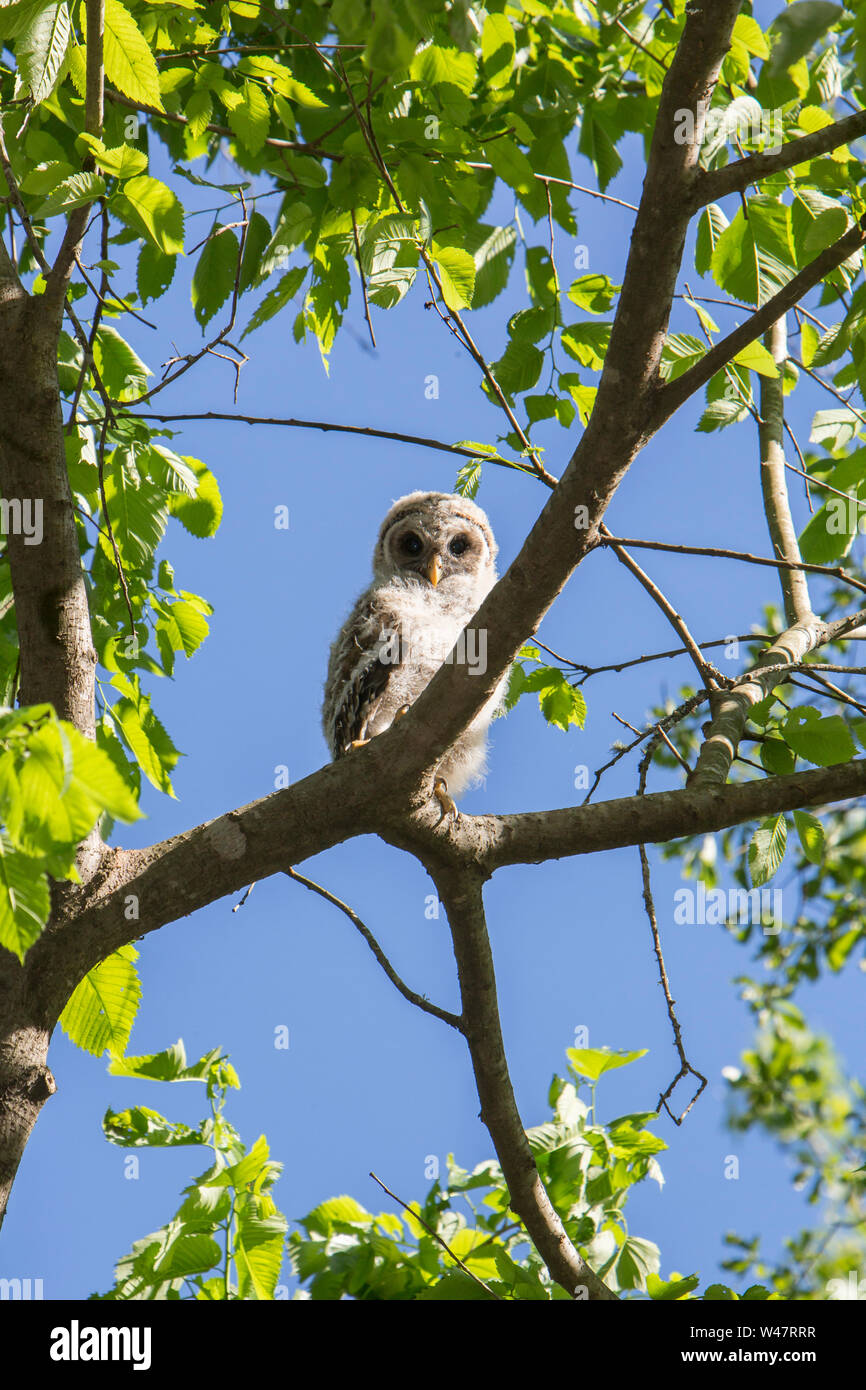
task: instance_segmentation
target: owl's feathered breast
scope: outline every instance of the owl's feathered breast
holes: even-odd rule
[[[418,581],[399,577],[371,587],[360,596],[331,649],[323,712],[323,729],[333,756],[340,758],[354,740],[373,737],[391,724],[399,708],[414,701],[453,648],[459,634],[472,615],[460,598],[444,590],[436,591]]]

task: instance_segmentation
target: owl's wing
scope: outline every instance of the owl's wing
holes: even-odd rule
[[[380,629],[371,600],[365,595],[358,603],[343,628],[332,649],[323,715],[326,735],[334,758],[341,758],[353,741],[364,738],[369,718],[386,688],[394,668],[392,661],[383,661]]]

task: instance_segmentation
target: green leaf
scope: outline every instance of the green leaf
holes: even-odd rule
[[[565,731],[573,724],[582,730],[586,717],[586,702],[581,690],[569,684],[563,674],[559,672],[560,679],[539,692],[539,702],[542,713],[547,721]]]
[[[0,945],[15,955],[23,962],[26,952],[40,935],[47,921],[51,906],[47,879],[39,860],[34,860],[15,849],[7,835],[0,831]]]
[[[828,946],[826,951],[828,965],[832,971],[837,972],[843,968],[848,958],[855,947],[863,938],[863,928],[858,924],[837,938]]]
[[[70,17],[65,3],[47,5],[36,14],[16,46],[16,58],[19,81],[26,96],[36,105],[46,100],[54,89],[64,61],[71,33]]]
[[[63,720],[61,727],[72,757],[72,766],[68,773],[68,789],[78,790],[114,819],[131,823],[142,817],[136,799],[114,762],[104,750],[78,732],[71,724]]]
[[[105,180],[98,174],[91,172],[73,174],[59,182],[50,196],[34,209],[33,217],[39,219],[56,215],[86,204],[105,194],[106,189]]]
[[[285,1217],[280,1214],[265,1217],[257,1216],[245,1211],[237,1217],[235,1257],[242,1286],[248,1284],[254,1297],[259,1300],[273,1299],[282,1266],[283,1252],[288,1225]]]
[[[646,1287],[647,1278],[658,1271],[660,1260],[659,1248],[652,1242],[629,1235],[624,1240],[613,1266],[619,1287],[623,1289],[635,1288],[642,1289]]]
[[[104,55],[106,77],[111,84],[133,101],[164,110],[160,88],[158,68],[150,46],[129,11],[117,0],[105,0]],[[81,12],[86,37],[86,13],[83,6]]]
[[[770,378],[778,378],[779,370],[777,365],[768,349],[760,342],[756,340],[738,352],[732,360],[742,366],[754,371],[759,375]]]
[[[796,762],[795,755],[785,742],[778,738],[767,737],[760,745],[760,759],[763,767],[772,774],[780,776],[788,775],[794,771]]]
[[[728,220],[722,209],[716,204],[710,204],[702,210],[698,223],[695,254],[695,267],[698,273],[703,276],[709,272],[716,247],[722,234],[729,225]]]
[[[239,270],[239,243],[234,231],[216,223],[212,229],[198,260],[191,284],[191,297],[196,319],[203,329],[232,293]]]
[[[417,243],[418,235],[417,225],[411,218],[391,214],[367,224],[361,246],[361,263],[367,280],[368,296],[370,301],[384,308],[391,308],[401,300],[413,283],[417,272],[419,255]]]
[[[176,255],[165,255],[152,241],[148,240],[142,244],[138,259],[136,279],[137,289],[143,305],[151,301],[161,299],[173,279],[177,261]]]
[[[138,1106],[118,1112],[107,1109],[102,1121],[103,1132],[108,1141],[121,1147],[152,1147],[157,1148],[200,1145],[204,1142],[201,1133],[184,1124],[170,1122],[158,1112],[148,1107]],[[108,1068],[109,1072],[115,1073],[114,1059]]]
[[[475,84],[477,68],[474,56],[469,52],[463,52],[453,47],[446,47],[433,43],[416,53],[411,62],[410,75],[416,82],[433,87],[444,83],[456,88],[467,96],[471,94]]]
[[[811,707],[801,707],[790,711],[780,728],[785,740],[796,753],[807,761],[819,766],[830,766],[847,762],[855,756],[856,748],[848,726],[840,715],[833,715],[822,718],[817,710]]]
[[[99,328],[94,346],[94,360],[103,382],[111,398],[117,400],[131,399],[145,390],[150,371],[130,346],[112,326],[103,324]]]
[[[60,1016],[60,1022],[67,1035],[75,1045],[97,1056],[107,1049],[113,1054],[121,1054],[127,1045],[141,998],[141,986],[134,963],[139,954],[133,945],[126,945],[100,963],[78,984]]]
[[[784,814],[764,820],[755,831],[749,846],[748,854],[752,886],[759,887],[767,883],[776,872],[785,856],[787,841],[787,823]]]
[[[183,112],[189,123],[189,130],[194,139],[198,140],[212,122],[213,112],[213,99],[210,91],[206,86],[197,84],[190,93],[184,104]]]
[[[255,82],[247,81],[243,85],[242,100],[229,111],[228,123],[250,155],[257,155],[261,150],[268,134],[270,123],[270,111],[267,100],[261,88]]]
[[[652,1300],[659,1301],[673,1301],[685,1298],[697,1288],[700,1282],[700,1276],[696,1274],[683,1279],[663,1280],[657,1275],[650,1273],[646,1281],[646,1290]]]
[[[600,370],[603,365],[611,332],[611,324],[605,323],[582,322],[564,327],[561,336],[562,345],[568,353],[586,367],[594,371]]]
[[[815,218],[807,232],[803,242],[803,248],[807,259],[812,259],[844,235],[849,225],[849,218],[845,209],[841,207],[835,208],[831,207],[822,212]]]
[[[147,779],[159,790],[174,798],[174,793],[169,774],[181,756],[161,723],[150,707],[150,700],[146,697],[140,697],[137,704],[130,699],[121,699],[113,706],[112,713],[120,734]]]
[[[485,157],[492,167],[497,176],[518,193],[525,194],[531,193],[535,184],[533,168],[529,160],[510,136],[503,136],[502,138],[486,143],[483,148]]]
[[[516,227],[512,225],[497,227],[480,223],[468,229],[464,236],[465,249],[473,256],[475,263],[475,286],[471,306],[476,309],[491,303],[506,287],[513,260],[517,237]]]
[[[144,1054],[112,1059],[108,1067],[109,1073],[116,1076],[163,1081],[207,1081],[218,1062],[222,1066],[220,1048],[214,1049],[205,1054],[194,1063],[188,1065],[183,1041],[179,1039],[176,1044],[155,1054]],[[226,1082],[236,1088],[239,1084],[236,1079]],[[227,1072],[234,1076],[233,1068],[228,1067]]]
[[[157,249],[167,255],[183,252],[184,224],[184,210],[175,194],[161,181],[148,175],[139,175],[128,180],[123,186],[123,192],[115,194],[111,201],[111,207],[123,221],[139,234],[150,240]]]
[[[219,486],[213,473],[198,459],[184,455],[184,461],[195,473],[197,480],[197,490],[194,497],[178,494],[170,495],[168,502],[170,513],[178,519],[189,533],[202,539],[214,536],[221,522],[223,507]]]
[[[823,857],[825,842],[825,834],[823,826],[820,820],[814,816],[801,810],[794,810],[793,816],[798,835],[804,855],[808,861],[815,864],[820,863]]]
[[[626,1066],[646,1055],[649,1049],[614,1052],[608,1049],[584,1049],[570,1048],[565,1051],[571,1068],[580,1078],[596,1081],[606,1072]]]
[[[528,340],[511,338],[502,357],[492,365],[493,375],[503,391],[510,397],[516,393],[530,389],[539,379],[544,363],[544,354]]]
[[[239,284],[239,291],[244,292],[254,284],[258,277],[264,252],[271,239],[271,229],[268,220],[260,213],[254,210],[250,215],[245,239]]]
[[[770,37],[774,40],[768,65],[770,76],[777,76],[789,68],[798,60],[806,56],[818,40],[843,14],[842,6],[821,0],[797,0],[774,19],[769,31]]]
[[[370,30],[364,55],[366,62],[372,70],[390,74],[408,68],[416,46],[413,40],[398,23],[385,0],[380,0],[376,7],[374,21]]]
[[[720,287],[736,298],[751,304],[763,305],[793,277],[795,258],[791,234],[790,208],[772,198],[763,195],[749,199],[747,217],[741,208],[731,223],[720,236],[711,260],[713,274]]]
[[[295,298],[307,274],[308,266],[295,266],[285,274],[274,289],[269,292],[255,311],[241,336],[245,337],[270,319]]]
[[[106,148],[102,141],[93,136],[83,133],[77,139],[90,150],[98,167],[109,174],[122,180],[142,173],[146,170],[148,162],[147,155],[128,142],[112,148]]]
[[[482,31],[481,46],[484,73],[489,86],[495,89],[504,87],[509,81],[514,63],[516,45],[514,30],[510,21],[504,14],[488,14]]]
[[[448,308],[458,310],[471,306],[475,283],[475,263],[473,257],[466,251],[458,247],[438,246],[434,243],[433,253],[442,286],[443,297]]]
[[[483,459],[479,458],[468,461],[459,469],[455,483],[454,490],[458,495],[472,499],[476,497],[481,480]]]
[[[580,307],[594,314],[608,312],[621,287],[613,283],[608,276],[600,273],[591,273],[578,278],[571,285],[567,294],[568,299]]]

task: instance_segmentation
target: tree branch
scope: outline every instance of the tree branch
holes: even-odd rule
[[[661,389],[652,418],[651,429],[655,432],[692,395],[704,385],[740,351],[764,333],[786,312],[795,306],[801,298],[866,244],[866,214],[864,217],[787,283],[783,288],[741,325],[716,344],[693,366],[681,376],[669,382]]]
[[[266,425],[344,433],[371,438],[380,438],[427,448],[472,459],[477,459],[529,473],[533,471],[516,461],[506,459],[496,453],[479,453],[478,449],[458,444],[450,444],[433,438],[363,426],[290,418],[252,416],[234,413],[214,412],[163,414],[136,411],[130,418],[151,419],[166,422],[195,421],[233,421],[254,425]],[[121,417],[128,412],[121,408],[115,412]],[[97,422],[100,417],[91,417],[91,422]]]
[[[481,1104],[481,1118],[491,1135],[509,1192],[511,1207],[521,1219],[554,1280],[574,1298],[584,1297],[591,1301],[612,1300],[616,1298],[576,1251],[548,1196],[538,1172],[514,1098],[501,1031],[494,967],[482,903],[481,878],[464,870],[434,874],[434,884],[448,916],[460,981],[464,1027]]]
[[[861,110],[839,121],[784,144],[777,151],[756,153],[717,169],[704,172],[698,180],[695,190],[695,211],[731,193],[745,191],[750,184],[757,182],[771,174],[788,169],[827,153],[866,133],[866,111]]]
[[[710,729],[701,749],[690,783],[693,788],[718,786],[725,783],[751,708],[783,681],[783,668],[800,665],[808,652],[833,640],[864,621],[863,611],[851,617],[829,624],[814,616],[795,624],[773,642],[746,678],[737,683],[718,703]]]
[[[825,805],[861,796],[866,792],[866,758],[845,764],[729,785],[695,786],[694,781],[685,788],[547,811],[498,816],[461,817],[460,826],[452,834],[455,851],[473,855],[480,870],[491,874],[501,867],[584,855],[646,843],[664,843],[681,837],[710,833],[751,820],[807,806]]]
[[[104,114],[104,44],[105,0],[87,0],[85,5],[87,42],[86,48],[85,130],[89,135],[100,138],[102,134]],[[73,209],[69,216],[61,245],[50,273],[46,277],[46,299],[50,302],[61,302],[65,299],[67,283],[81,248],[82,241],[88,224],[92,203],[86,203]],[[88,171],[94,169],[94,159],[89,155],[83,160],[83,170]]]
[[[826,566],[800,560],[776,559],[719,547],[703,547],[634,538],[624,538],[608,534],[599,536],[598,547],[616,545],[674,553],[732,559],[746,563],[791,571],[801,571],[821,574],[847,584],[861,592],[866,592],[866,582],[851,576],[841,566]]]
[[[800,621],[808,621],[812,614],[808,583],[803,569],[797,534],[790,508],[785,470],[784,431],[784,366],[787,359],[787,332],[785,316],[781,316],[767,331],[763,340],[777,366],[778,374],[775,378],[760,376],[760,418],[759,431],[761,484],[765,515],[774,552],[785,564],[778,567],[787,623],[789,627]]]
[[[665,615],[683,642],[687,653],[691,656],[702,682],[711,687],[718,684],[712,668],[704,659],[700,649],[680,614],[673,607],[662,592],[624,548],[611,535],[603,524],[599,529],[601,537],[610,547],[623,565],[636,577],[638,581]]]
[[[388,978],[402,996],[416,1007],[461,1032],[464,1028],[461,1017],[439,1007],[409,988],[396,972],[370,930],[350,907],[319,884],[299,873],[292,867],[285,871],[288,876],[336,907],[346,915],[360,933]]]
[[[188,118],[179,113],[169,112],[131,99],[109,88],[105,93],[105,97],[112,103],[150,116],[155,119],[165,121],[183,126],[189,125]],[[264,141],[264,146],[330,160],[339,163],[343,157],[340,153],[331,153],[314,144],[309,144],[267,136]],[[208,131],[235,140],[238,136],[230,127],[210,122],[203,128]]]

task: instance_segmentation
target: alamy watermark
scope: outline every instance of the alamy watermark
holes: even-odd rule
[[[752,97],[741,97],[726,107],[710,107],[707,101],[698,102],[696,108],[678,108],[674,114],[674,142],[680,145],[691,145],[697,142],[705,147],[720,146],[734,139],[742,144],[760,143],[765,153],[778,153],[784,142],[784,126],[781,111],[768,112]]]
[[[726,891],[720,888],[707,890],[703,881],[698,879],[696,888],[682,887],[674,892],[674,922],[678,925],[759,925],[765,935],[778,935],[783,924],[781,889],[756,888],[749,890],[732,887]]]
[[[41,498],[36,499],[0,498],[0,530],[3,536],[16,535],[23,535],[25,545],[40,545],[43,538],[43,502]]]
[[[470,675],[484,675],[487,668],[487,629],[468,628],[460,633],[453,648],[442,658],[442,636],[434,630],[425,627],[411,628],[405,626],[400,629],[381,628],[379,636],[378,660],[384,665],[398,665],[426,659],[447,664],[467,665]]]

